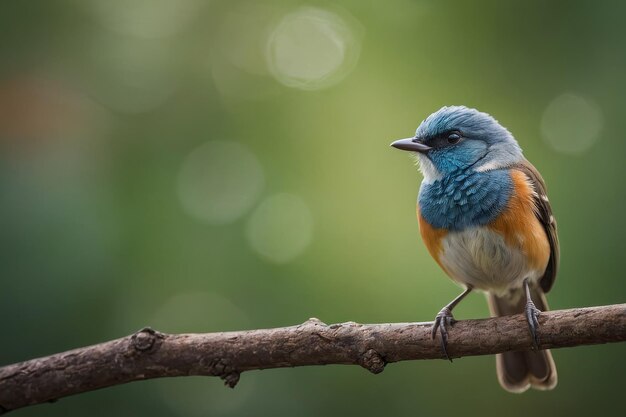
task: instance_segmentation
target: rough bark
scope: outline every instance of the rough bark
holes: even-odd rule
[[[52,401],[70,395],[134,381],[153,378],[194,375],[220,376],[230,388],[236,385],[241,372],[256,369],[334,364],[357,364],[374,373],[382,372],[386,364],[406,360],[444,358],[439,341],[433,341],[430,335],[431,323],[397,323],[364,325],[351,322],[329,325],[313,318],[300,325],[282,328],[202,334],[165,334],[146,328],[124,338],[7,366],[0,368],[0,414],[26,406]],[[541,349],[626,341],[626,304],[546,312],[541,314],[539,334]],[[449,335],[448,352],[451,358],[531,349],[532,341],[523,315],[459,321],[452,326]]]

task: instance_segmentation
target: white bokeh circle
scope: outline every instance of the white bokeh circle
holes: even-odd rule
[[[210,224],[223,224],[233,222],[248,211],[257,200],[264,186],[264,175],[263,170],[256,156],[247,148],[241,144],[235,142],[221,141],[211,141],[202,145],[190,153],[183,163],[178,180],[178,192],[181,203],[185,211],[194,218]]]
[[[360,51],[361,25],[345,13],[340,14],[329,10],[310,7],[302,7],[285,15],[272,30],[267,42],[266,53],[267,65],[276,80],[287,86],[307,90],[321,89],[338,83],[355,67]]]
[[[304,201],[299,197],[291,194],[281,193],[266,198],[255,210],[249,219],[246,232],[248,241],[252,248],[265,259],[277,263],[287,263],[302,253],[312,240],[313,230],[313,218],[310,210]]]
[[[170,297],[155,310],[151,322],[161,330],[171,333],[202,332],[213,332],[247,328],[249,324],[249,319],[242,309],[236,305],[229,299],[218,293],[200,291],[198,292],[186,292],[175,294]]]
[[[544,111],[541,123],[541,130],[544,140],[556,151],[567,154],[580,154],[592,147],[598,141],[603,125],[603,117],[602,112],[598,105],[591,100],[574,93],[564,93],[553,99]]]
[[[198,0],[93,0],[85,3],[91,7],[92,11],[103,26],[112,31],[123,34],[144,38],[161,38],[174,35],[182,30],[197,15],[197,11],[203,4]]]
[[[151,40],[132,38],[127,39],[117,36],[101,36],[94,40],[92,59],[98,69],[91,86],[94,95],[103,105],[116,111],[133,114],[147,112],[159,107],[167,101],[177,89],[177,82],[170,54],[171,50],[162,42]]]

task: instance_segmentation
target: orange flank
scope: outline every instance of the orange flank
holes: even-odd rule
[[[550,245],[545,231],[535,214],[534,191],[527,176],[522,171],[511,170],[511,177],[513,181],[514,190],[505,210],[492,222],[487,226],[502,235],[508,245],[518,248],[526,255],[533,268],[543,271],[546,267],[550,256]]]
[[[417,209],[417,215],[420,233],[425,244],[429,252],[442,269],[447,272],[446,268],[442,264],[440,260],[443,238],[447,235],[448,231],[447,229],[436,229],[425,220],[422,216],[418,204]]]

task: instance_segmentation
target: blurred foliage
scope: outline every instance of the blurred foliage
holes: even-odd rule
[[[624,302],[626,283],[622,276],[626,224],[625,153],[626,64],[624,2],[532,1],[299,1],[50,0],[1,2],[0,9],[0,302],[0,365],[124,336],[148,324],[165,332],[205,332],[291,325],[315,316],[326,322],[379,322],[428,320],[459,291],[429,257],[418,236],[414,207],[420,177],[409,158],[387,147],[392,139],[410,136],[423,118],[444,104],[465,104],[491,113],[515,134],[527,156],[544,174],[561,231],[562,269],[549,299],[553,309]],[[216,378],[185,378],[150,381],[111,388],[16,412],[14,416],[127,415],[302,415],[409,415],[432,416],[502,414],[509,416],[620,415],[626,352],[624,344],[555,350],[560,380],[556,391],[510,395],[498,387],[492,357],[392,364],[378,377],[356,367],[333,366],[244,373],[237,389],[228,391]],[[475,294],[457,308],[456,318],[485,317],[488,313],[483,297]]]

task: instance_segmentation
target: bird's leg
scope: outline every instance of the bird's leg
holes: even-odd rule
[[[452,309],[468,294],[472,291],[472,287],[468,285],[466,290],[444,307],[440,311],[435,318],[431,333],[432,339],[436,338],[437,331],[439,330],[441,334],[441,344],[444,355],[448,360],[452,361],[447,352],[447,342],[448,338],[447,325],[452,325],[455,321],[452,313]]]
[[[539,347],[539,340],[537,332],[538,326],[539,328],[538,318],[541,312],[539,309],[537,309],[531,297],[528,279],[524,279],[524,286],[526,297],[525,313],[530,332],[533,339],[533,346],[537,351]]]

